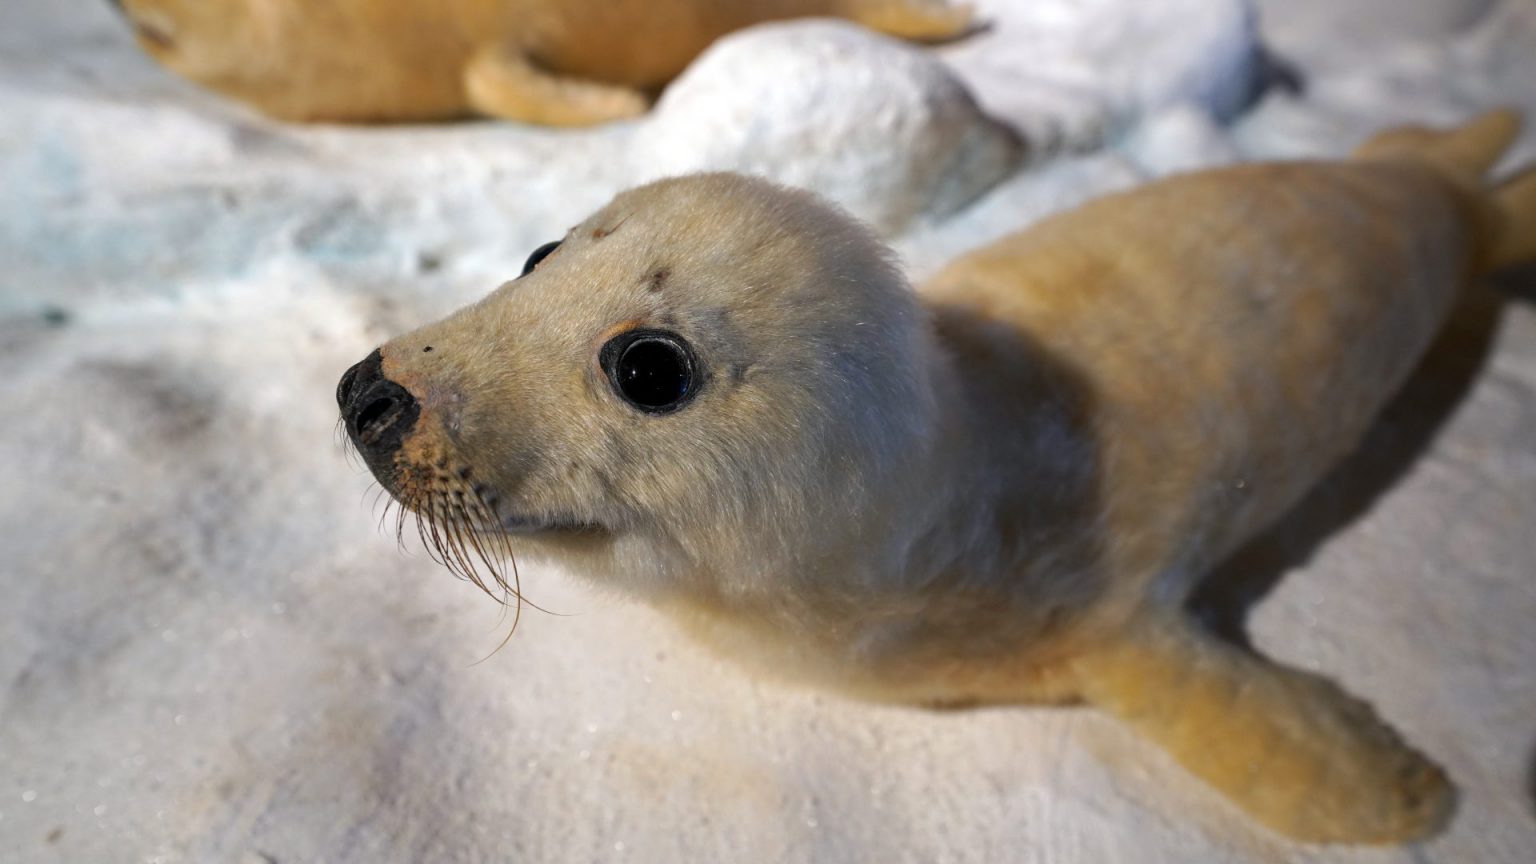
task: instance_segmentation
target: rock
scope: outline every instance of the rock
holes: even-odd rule
[[[1148,117],[1122,144],[1122,150],[1148,175],[1158,177],[1239,161],[1239,154],[1220,126],[1213,122],[1209,114],[1193,105],[1181,104]]]
[[[634,150],[636,182],[702,170],[732,170],[759,174],[784,183],[817,190],[888,233],[898,231],[920,216],[941,217],[969,203],[1012,172],[1020,163],[1025,149],[1018,135],[984,115],[968,91],[941,62],[925,51],[847,23],[817,20],[765,25],[738,32],[712,45],[662,96],[651,118],[637,131]]]
[[[1249,0],[1163,0],[1157,3],[1128,3],[1123,0],[979,0],[976,16],[988,26],[975,36],[941,48],[939,53],[978,96],[985,111],[1021,132],[1036,149],[1084,150],[1095,146],[1165,108],[1182,104],[1192,105],[1220,120],[1230,120],[1250,104],[1262,88],[1264,65],[1255,12]]]

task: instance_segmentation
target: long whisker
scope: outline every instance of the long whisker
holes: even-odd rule
[[[370,505],[370,509],[377,508],[381,498],[387,491],[375,480],[368,485],[362,492],[360,497],[366,497],[370,491],[374,492],[374,498]]]
[[[458,546],[451,530],[453,520],[443,518],[446,514],[439,511],[438,501],[435,497],[419,512],[426,512],[427,535],[423,536],[423,541],[432,551],[434,559],[459,576],[468,580],[494,601],[502,602],[485,584],[476,570],[465,557],[461,546]]]
[[[353,468],[360,471],[367,470],[359,452],[346,432],[344,418],[338,417],[334,433],[337,444],[342,448],[345,458]]]
[[[474,516],[480,537],[490,539],[497,547],[492,551],[500,555],[484,555],[485,560],[490,561],[503,559],[508,562],[512,573],[512,581],[509,585],[500,569],[495,567],[499,583],[522,603],[525,603],[532,608],[543,613],[559,616],[563,613],[552,612],[527,599],[521,592],[520,575],[509,537],[494,516],[494,510],[480,491],[472,490],[477,504],[472,511],[465,510]]]
[[[478,570],[463,542],[462,528],[456,515],[448,512],[445,516],[444,533],[444,543],[454,559],[458,569],[483,591],[494,598],[493,594],[480,576]]]
[[[477,556],[491,571],[497,583],[502,590],[504,598],[508,596],[515,598],[515,607],[512,628],[514,632],[520,617],[524,599],[520,591],[520,586],[509,585],[499,560],[486,550],[481,538],[482,532],[475,529],[483,524],[483,519],[460,504],[460,513],[464,524],[468,527],[467,540]],[[505,559],[509,561],[516,575],[516,560],[509,555]]]
[[[432,560],[444,566],[449,566],[439,553],[439,547],[436,538],[436,527],[431,515],[421,508],[417,508],[414,513],[418,535]]]
[[[492,571],[503,590],[515,598],[512,622],[501,642],[488,654],[471,665],[477,665],[493,657],[509,644],[519,625],[525,599],[521,592],[520,578],[515,557],[512,553],[505,534],[500,532],[493,533],[474,530],[478,528],[485,529],[490,520],[489,511],[479,494],[475,493],[480,505],[472,510],[460,503],[460,511],[470,528],[469,535],[476,552]],[[513,576],[512,584],[508,585],[504,574],[493,557],[485,549],[480,540],[480,535],[497,538],[503,557],[510,565]]]
[[[393,499],[389,499],[384,505],[378,519],[378,530],[382,535],[386,529],[385,528],[390,512],[391,508],[394,503]],[[377,499],[373,505],[377,508]]]
[[[483,485],[451,481],[447,488],[437,485],[449,478],[438,473],[435,484],[427,477],[405,485],[409,492],[390,492],[380,516],[381,531],[394,507],[396,540],[403,548],[406,519],[412,516],[418,537],[432,560],[470,583],[501,606],[500,628],[510,606],[512,622],[506,634],[494,650],[476,663],[489,659],[508,644],[520,624],[524,605],[546,614],[561,615],[528,600],[522,593],[521,576],[510,536],[503,528],[496,512],[494,492]],[[381,486],[379,495],[389,493]]]

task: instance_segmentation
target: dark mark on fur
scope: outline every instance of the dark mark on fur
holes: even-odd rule
[[[593,240],[601,240],[609,236],[615,232],[626,222],[629,217],[627,215],[613,226],[608,228],[600,228],[594,229],[591,236]]]
[[[670,271],[666,268],[657,268],[652,272],[648,278],[648,290],[652,292],[658,292],[663,289],[665,280],[670,276]]]

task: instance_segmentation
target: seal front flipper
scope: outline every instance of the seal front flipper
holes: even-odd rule
[[[539,68],[515,45],[497,44],[483,47],[474,54],[464,71],[465,92],[470,106],[481,114],[508,120],[568,127],[585,126],[632,118],[644,114],[650,103],[644,94],[631,88],[575,78],[562,77]]]
[[[1282,666],[1211,637],[1183,618],[1155,615],[1074,664],[1085,698],[1114,714],[1168,751],[1183,767],[1215,787],[1255,819],[1278,832],[1305,842],[1360,843],[1400,843],[1433,835],[1450,819],[1456,793],[1440,768],[1412,749],[1365,704],[1321,676]]]
[[[843,15],[871,29],[893,36],[914,41],[935,43],[953,40],[968,35],[977,29],[974,8],[968,4],[952,4],[943,0],[843,0]]]

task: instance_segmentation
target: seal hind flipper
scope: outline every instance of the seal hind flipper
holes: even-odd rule
[[[1480,181],[1509,148],[1517,136],[1521,125],[1519,115],[1510,109],[1498,109],[1484,113],[1451,130],[1421,126],[1406,126],[1390,129],[1374,135],[1355,151],[1356,158],[1370,160],[1389,160],[1427,162],[1435,164],[1466,180]]]
[[[1255,819],[1281,833],[1308,843],[1400,843],[1433,835],[1448,821],[1455,804],[1455,791],[1440,768],[1404,743],[1368,706],[1323,677],[1280,665],[1209,636],[1184,619],[1157,616],[1137,624],[1124,637],[1075,662],[1085,697],[1160,745],[1183,767],[1216,788]]]
[[[1536,261],[1536,169],[1527,169],[1520,174],[1494,188],[1493,199],[1497,214],[1497,227],[1489,258],[1491,268],[1496,269],[1514,266]]]
[[[475,111],[493,117],[530,123],[572,127],[592,125],[637,117],[648,109],[650,100],[640,91],[619,85],[560,76],[539,68],[518,47],[508,44],[484,46],[474,55],[464,69],[464,87],[469,104]]]
[[[1486,254],[1483,261],[1485,269],[1494,270],[1536,261],[1536,171],[1528,168],[1507,181],[1490,185],[1485,178],[1516,140],[1521,126],[1520,114],[1510,109],[1495,109],[1450,130],[1413,126],[1388,130],[1372,137],[1356,151],[1356,158],[1378,161],[1414,162],[1433,166],[1457,181],[1490,215],[1486,220]]]

